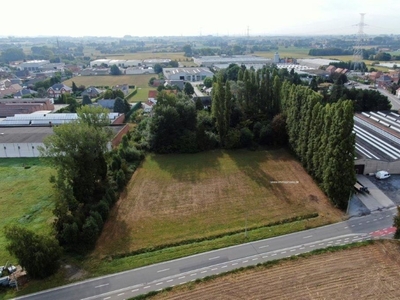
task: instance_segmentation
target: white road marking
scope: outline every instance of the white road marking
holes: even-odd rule
[[[361,221],[358,225],[362,225]]]
[[[107,297],[102,300],[105,300],[112,299],[110,298],[112,297]]]
[[[213,271],[217,270],[217,268],[212,268],[214,269],[210,269]]]
[[[151,286],[147,286],[143,287],[143,289],[151,288],[149,287]]]
[[[310,245],[310,247],[315,247],[315,245]]]
[[[258,258],[254,258],[252,259],[253,261],[258,260]]]
[[[197,274],[198,273],[194,273],[189,276],[196,276]]]
[[[313,236],[311,235],[303,237],[304,239],[311,238]]]
[[[374,220],[373,218],[373,221],[377,221],[376,217]]]
[[[220,267],[222,268],[226,268],[228,266],[226,265],[224,266]]]
[[[386,217],[389,218],[387,217],[391,217],[391,215],[387,215]]]
[[[249,261],[247,260],[243,261],[241,262],[243,263],[247,263]]]
[[[325,245],[324,244],[324,243],[320,243],[319,246]]]
[[[173,281],[173,279],[169,279],[171,280],[167,280],[168,283]]]
[[[285,254],[286,252],[287,251],[282,251],[281,254]]]
[[[95,288],[99,288],[104,286],[108,286],[110,284],[108,283],[104,284],[103,284],[96,286],[95,287]]]
[[[216,256],[216,257],[209,258],[209,260],[214,260],[220,258],[220,256]]]
[[[356,225],[351,225],[351,227],[354,227]]]
[[[187,283],[185,282],[180,282],[182,283],[178,283],[181,285]]]
[[[168,267],[167,269],[159,270],[158,269],[157,273],[164,272],[170,270]]]
[[[274,253],[270,256],[276,256],[278,254]]]
[[[184,279],[185,277],[186,276],[182,276],[177,279]]]
[[[263,245],[265,246],[260,246],[259,249],[265,248],[270,246],[268,245]]]
[[[290,252],[296,251],[296,249],[291,249]]]
[[[161,288],[159,289],[155,290],[157,291],[161,291],[163,289]]]
[[[139,290],[137,289],[135,289],[130,292],[135,292]]]
[[[261,258],[268,258],[268,255],[264,256]]]
[[[123,293],[121,293],[116,296],[121,296],[125,294]]]
[[[162,282],[160,282],[155,285],[160,285],[164,283]]]
[[[202,274],[208,272],[206,270],[201,272]]]
[[[232,266],[239,264],[237,263],[232,263]]]
[[[347,226],[345,227],[344,228],[344,229],[348,229],[348,226]]]
[[[305,248],[305,247],[301,247],[300,250],[306,249]]]
[[[370,221],[366,221],[366,223],[370,223]]]

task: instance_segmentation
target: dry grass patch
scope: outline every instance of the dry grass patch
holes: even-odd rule
[[[400,275],[400,243],[390,241],[383,241],[366,246],[330,253],[326,253],[292,261],[285,261],[270,268],[260,267],[250,270],[224,276],[203,283],[182,287],[170,292],[165,292],[150,299],[400,299],[400,283],[398,279]]]
[[[236,230],[244,229],[246,216],[250,227],[258,226],[284,219],[316,212],[320,213],[319,224],[338,221],[341,217],[342,213],[331,206],[328,200],[301,166],[285,149],[264,151],[222,151],[218,150],[202,153],[183,155],[148,155],[143,164],[135,173],[128,185],[127,190],[114,207],[100,237],[94,255],[101,256],[128,252],[148,247],[219,234]]]
[[[157,77],[157,74],[146,74],[142,75],[126,75],[112,76],[113,75],[106,76],[77,76],[63,82],[65,84],[71,87],[73,81],[77,86],[84,85],[85,87],[94,86],[101,86],[99,87],[109,86],[110,88],[115,85],[119,85],[123,84],[134,85],[138,87],[148,87],[148,83],[151,77]]]

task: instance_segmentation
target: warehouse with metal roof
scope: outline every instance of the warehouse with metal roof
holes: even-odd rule
[[[353,131],[356,135],[356,143],[355,147],[356,151],[355,166],[357,174],[368,174],[383,170],[393,174],[400,174],[400,115],[394,112],[388,111],[378,111],[376,112],[364,112],[355,114],[354,119],[354,127]]]

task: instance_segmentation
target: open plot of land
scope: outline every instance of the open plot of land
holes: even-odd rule
[[[189,239],[206,237],[244,229],[246,217],[250,228],[289,218],[317,212],[319,225],[340,220],[342,213],[332,207],[328,200],[297,161],[284,149],[263,151],[224,151],[218,150],[194,154],[180,155],[148,155],[142,166],[136,171],[127,187],[127,191],[115,205],[99,239],[94,255],[102,256],[128,252],[149,247],[177,242]]]
[[[68,86],[72,86],[73,81],[77,86],[84,85],[85,87],[94,86],[102,87],[109,86],[110,88],[115,85],[119,85],[123,84],[134,85],[138,87],[148,87],[149,80],[153,77],[157,77],[157,74],[146,74],[142,75],[127,75],[111,76],[113,75],[105,76],[78,76],[62,82]]]
[[[0,220],[0,228],[10,224],[14,224],[24,226],[39,233],[49,233],[53,219],[53,193],[51,184],[49,180],[50,175],[54,173],[52,169],[36,158],[19,158],[17,159],[11,158],[0,159],[0,210],[2,213]],[[11,258],[5,248],[6,241],[4,236],[3,229],[0,232],[0,260],[4,263]]]
[[[399,242],[386,241],[375,243],[371,245],[334,252],[315,255],[295,260],[282,262],[270,268],[262,267],[223,276],[207,282],[185,286],[172,291],[157,295],[150,299],[400,299],[400,291],[400,246]]]

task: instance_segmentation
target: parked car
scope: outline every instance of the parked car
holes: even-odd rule
[[[379,179],[385,179],[390,177],[390,174],[386,171],[385,171],[381,170],[383,171],[378,171],[375,175],[376,178]]]

